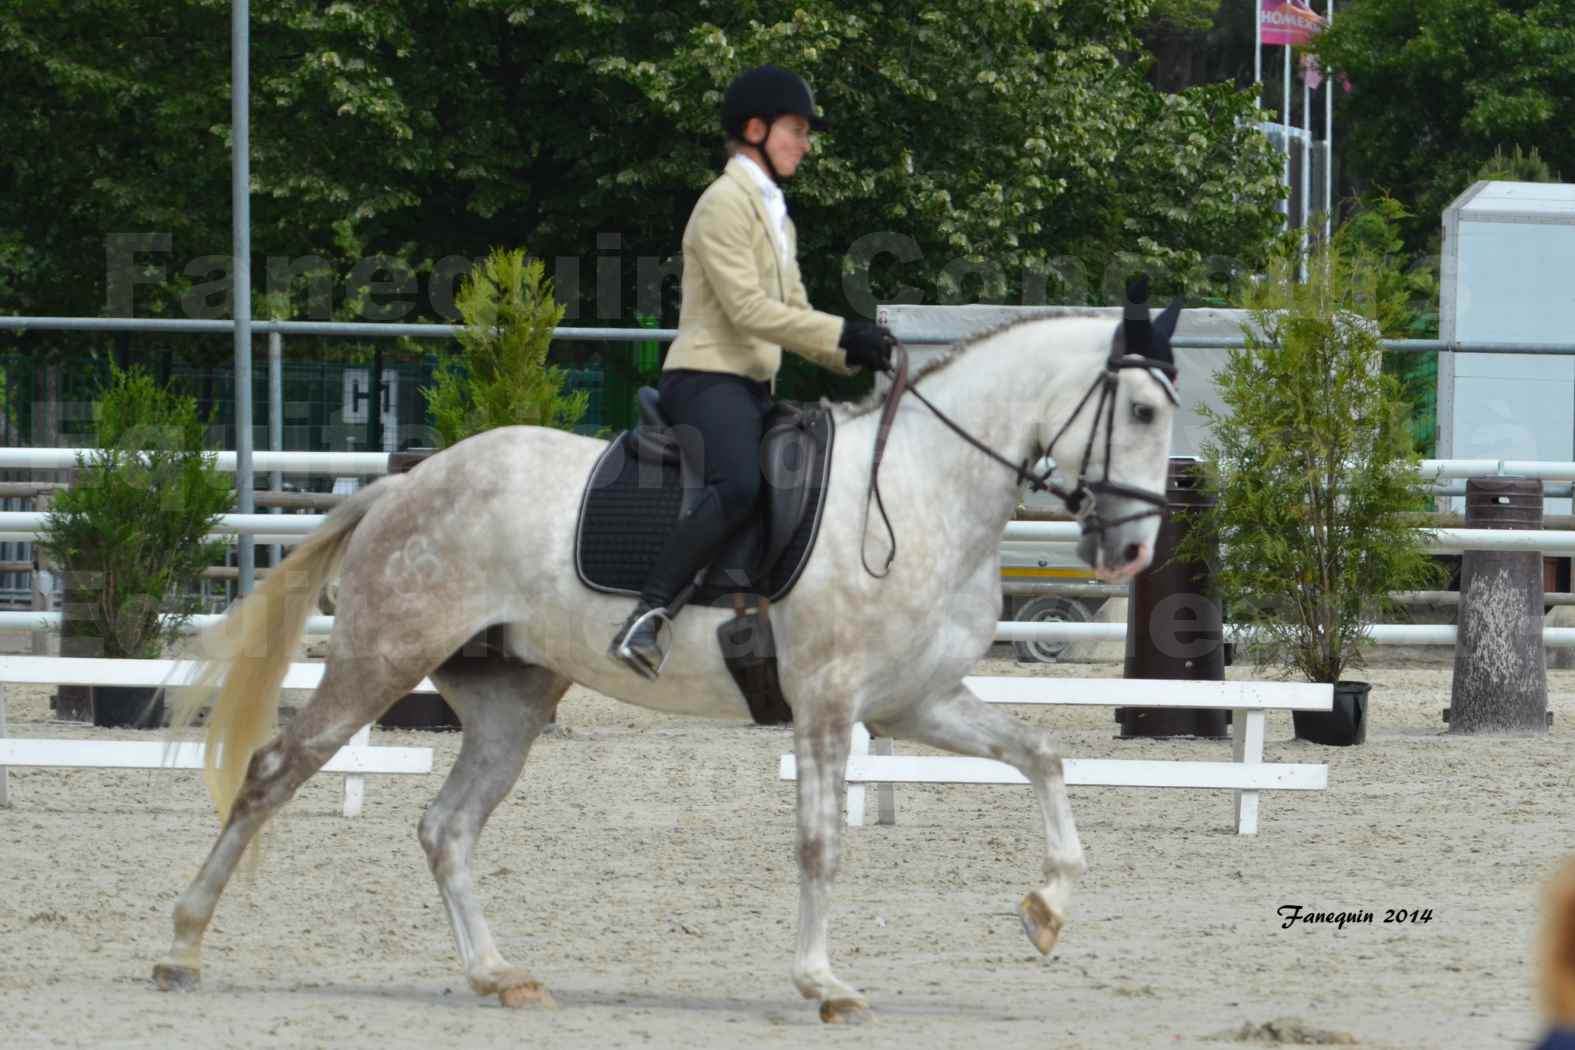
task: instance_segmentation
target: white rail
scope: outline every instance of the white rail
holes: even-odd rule
[[[1122,623],[1099,623],[1003,621],[997,623],[994,639],[998,642],[1028,641],[1119,642],[1126,640],[1126,625]],[[1382,645],[1455,645],[1457,629],[1454,625],[1397,625],[1374,625],[1369,634],[1372,643]],[[63,620],[60,612],[0,611],[0,630],[57,630]],[[1551,648],[1575,647],[1575,627],[1544,627],[1543,632],[1544,645]],[[314,615],[306,620],[305,634],[325,637],[333,631],[334,616]],[[187,623],[187,633],[197,633],[223,619],[222,615],[205,614],[192,616]],[[1226,641],[1246,641],[1250,630],[1234,625],[1225,625]],[[1188,624],[1178,624],[1178,629],[1192,630]]]
[[[1496,476],[1522,477],[1547,481],[1575,481],[1575,462],[1527,460],[1459,459],[1446,460],[1422,460],[1417,473],[1425,480],[1462,479]]]
[[[335,475],[378,475],[388,473],[388,452],[343,452],[265,451],[257,450],[252,455],[253,469],[258,472],[279,471],[289,473]],[[28,448],[0,447],[0,469],[69,470],[77,468],[77,456],[90,456],[98,450],[71,448]],[[218,470],[235,471],[237,452],[217,450],[214,454]]]
[[[0,806],[9,805],[7,767],[151,769],[203,769],[204,744],[193,741],[166,744],[158,741],[14,738],[7,734],[4,685],[64,684],[175,687],[190,682],[198,666],[191,661],[110,659],[0,655]],[[364,804],[366,774],[424,774],[432,772],[432,748],[371,746],[369,726],[362,726],[322,769],[347,774],[343,788],[343,812],[346,817],[358,816]],[[323,663],[292,663],[281,687],[314,690],[322,678]],[[435,692],[430,679],[424,679],[413,691]]]
[[[388,454],[383,452],[279,451],[257,451],[253,453],[254,470],[318,474],[373,475],[388,473]],[[1511,476],[1553,481],[1575,481],[1575,462],[1531,460],[1460,459],[1440,460],[1430,459],[1420,461],[1418,475],[1426,481],[1496,476]],[[65,448],[26,448],[0,447],[0,469],[68,470],[75,468],[78,454],[92,454],[93,449]],[[217,463],[220,470],[236,470],[236,452],[216,451]]]
[[[1325,764],[1264,764],[1265,714],[1268,710],[1331,711],[1334,687],[1324,684],[1269,682],[1233,682],[985,676],[964,678],[964,685],[985,703],[1042,705],[1049,704],[1225,709],[1234,710],[1232,762],[1126,759],[1064,760],[1066,784],[1160,788],[1230,789],[1235,797],[1233,822],[1238,834],[1256,834],[1262,790],[1324,790],[1328,784]],[[866,787],[875,788],[879,824],[895,824],[894,783],[964,784],[1022,784],[1027,782],[1015,769],[991,759],[950,756],[895,756],[889,737],[872,740],[867,728],[856,723],[847,768],[847,820],[850,826],[866,823]],[[779,779],[796,779],[796,755],[786,754],[779,759]]]
[[[1546,554],[1575,553],[1575,531],[1440,528],[1428,530],[1434,535],[1429,549],[1436,552],[1457,552],[1466,550],[1539,551]],[[327,517],[321,514],[224,514],[214,528],[213,536],[227,538],[247,534],[298,538],[313,532]],[[1076,542],[1079,537],[1079,526],[1073,522],[1009,522],[1003,534],[1003,541]],[[45,523],[47,513],[32,511],[0,511],[0,538],[25,541],[37,538]]]
[[[1126,625],[1122,623],[1001,622],[997,624],[996,641],[1120,642],[1126,639]],[[1390,625],[1380,624],[1370,629],[1369,638],[1376,645],[1455,645],[1458,629],[1453,625],[1408,624]],[[1553,648],[1575,647],[1575,627],[1544,627],[1543,632],[1544,645]],[[1224,625],[1225,640],[1235,642],[1248,640],[1250,629],[1234,625]],[[1177,630],[1191,632],[1196,626],[1189,623],[1177,623]]]
[[[1436,528],[1419,530],[1433,534],[1427,549],[1435,553],[1456,553],[1466,550],[1517,551],[1539,551],[1545,554],[1575,554],[1575,531],[1549,530],[1521,530]],[[1074,522],[1009,522],[1002,540],[1066,543],[1075,543],[1080,537],[1080,527]]]
[[[223,515],[216,524],[212,535],[231,537],[238,535],[266,533],[301,537],[310,533],[322,524],[327,515],[319,514],[246,514],[233,513]],[[0,511],[0,533],[36,538],[44,527],[48,513],[35,511]]]

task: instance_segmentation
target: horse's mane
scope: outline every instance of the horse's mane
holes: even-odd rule
[[[983,342],[988,341],[1014,328],[1036,321],[1097,318],[1109,319],[1109,314],[1091,309],[1079,310],[1064,310],[1053,313],[1032,313],[1011,319],[972,334],[954,344],[943,354],[927,363],[910,376],[909,384],[914,385],[926,377],[943,370],[964,357],[970,349]],[[843,421],[855,419],[879,410],[884,405],[884,393],[878,389],[858,401],[848,403],[841,415]],[[1117,340],[1121,335],[1121,326],[1117,324]]]

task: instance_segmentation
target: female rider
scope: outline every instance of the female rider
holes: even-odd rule
[[[664,659],[658,624],[670,621],[672,600],[712,561],[722,542],[750,516],[762,483],[758,451],[783,348],[845,375],[857,367],[883,369],[889,364],[892,340],[889,330],[861,319],[845,319],[810,308],[796,259],[796,234],[780,187],[811,150],[811,132],[825,127],[806,82],[792,72],[768,64],[737,75],[725,91],[720,115],[731,157],[721,175],[701,194],[681,240],[684,260],[678,333],[665,360],[659,390],[663,412],[675,427],[692,428],[703,451],[703,490],[676,527],[645,582],[637,605],[615,636],[608,652],[647,678],[655,678]]]

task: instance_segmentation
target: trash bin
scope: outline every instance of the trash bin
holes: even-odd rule
[[[1204,488],[1200,461],[1186,456],[1170,459],[1167,483],[1167,512],[1157,535],[1152,566],[1133,579],[1129,601],[1124,678],[1223,681],[1225,661],[1222,612],[1212,593],[1210,566],[1205,562],[1177,559],[1174,552],[1194,519],[1193,512],[1213,507],[1215,498]],[[1124,707],[1116,710],[1122,737],[1226,737],[1229,712],[1225,710]]]

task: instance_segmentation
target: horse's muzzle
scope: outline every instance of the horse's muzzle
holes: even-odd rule
[[[1153,558],[1153,546],[1148,542],[1129,542],[1106,545],[1098,534],[1089,533],[1083,536],[1078,543],[1078,556],[1094,570],[1096,577],[1107,582],[1119,582],[1130,578],[1148,567]]]

